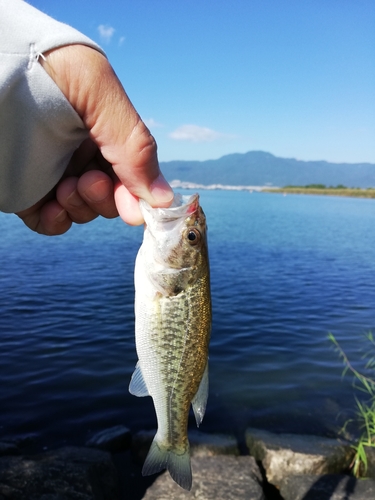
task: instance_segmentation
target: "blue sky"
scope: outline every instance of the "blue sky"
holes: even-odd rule
[[[160,160],[201,160],[217,158],[228,153],[262,150],[284,157],[292,157],[304,160],[324,160],[336,162],[375,162],[375,5],[373,0],[110,0],[82,0],[55,2],[48,0],[28,0],[31,4],[59,20],[77,28],[102,46],[132,101],[158,142]]]

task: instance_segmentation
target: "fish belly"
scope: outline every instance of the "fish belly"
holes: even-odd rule
[[[191,486],[191,476],[189,446],[187,434],[187,427],[190,405],[197,393],[207,366],[209,334],[211,319],[210,313],[208,277],[203,277],[185,291],[169,297],[156,293],[153,298],[143,299],[136,295],[136,343],[140,369],[149,395],[153,398],[158,424],[158,430],[145,463],[143,472],[146,476],[167,468],[178,484],[189,490]],[[198,425],[203,417],[205,406],[204,400],[201,418],[197,420]],[[207,388],[205,388],[203,399],[207,400]]]

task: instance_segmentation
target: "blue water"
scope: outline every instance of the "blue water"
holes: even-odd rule
[[[351,198],[217,191],[201,191],[201,202],[208,219],[212,282],[213,326],[210,354],[210,394],[206,416],[201,427],[203,431],[240,431],[248,425],[283,431],[329,434],[336,431],[342,418],[355,406],[350,378],[341,378],[343,366],[327,339],[327,333],[332,331],[352,359],[359,358],[363,333],[375,329],[375,201]],[[134,294],[133,279],[134,260],[142,238],[142,228],[129,228],[119,220],[97,220],[87,225],[77,226],[61,237],[49,238],[31,233],[16,216],[0,214],[0,351],[0,438],[35,433],[46,446],[68,442],[82,443],[92,432],[122,423],[134,430],[156,427],[151,398],[135,398],[128,393],[128,384],[136,362],[133,307]]]

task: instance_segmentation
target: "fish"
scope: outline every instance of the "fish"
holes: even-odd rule
[[[142,475],[147,476],[167,469],[175,482],[184,489],[191,490],[192,476],[188,435],[188,421],[190,406],[192,406],[197,426],[201,424],[205,413],[208,395],[208,355],[212,318],[206,217],[199,203],[199,195],[185,196],[176,193],[170,208],[152,208],[145,200],[140,200],[140,208],[145,221],[143,241],[137,255],[134,274],[135,292],[135,332],[138,361],[129,386],[130,393],[138,397],[151,396],[154,404],[158,427],[142,469]]]

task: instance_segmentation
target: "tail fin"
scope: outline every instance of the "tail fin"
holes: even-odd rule
[[[154,438],[142,469],[142,475],[145,476],[151,475],[161,471],[167,469],[173,479],[178,485],[187,490],[190,490],[192,485],[192,477],[189,446],[182,455],[175,452],[176,451],[165,448]]]

